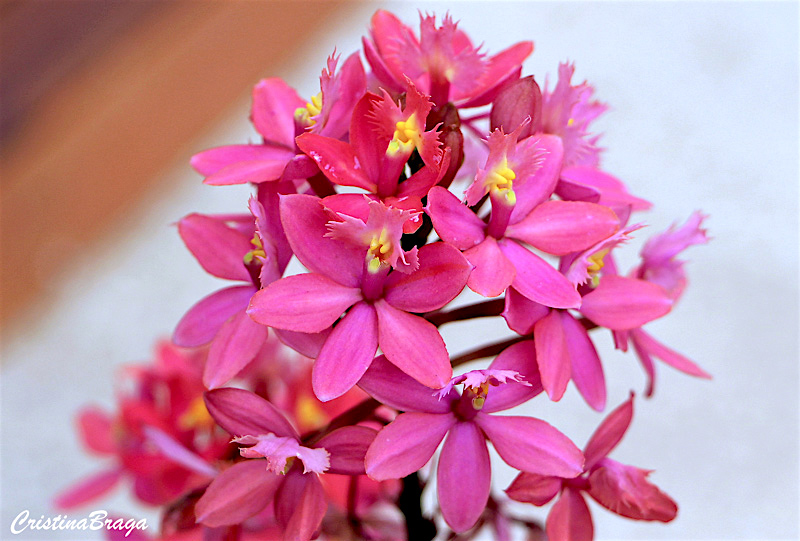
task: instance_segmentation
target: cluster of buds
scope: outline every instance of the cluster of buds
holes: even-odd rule
[[[147,504],[166,505],[161,539],[429,539],[448,530],[466,540],[491,527],[500,540],[516,527],[541,532],[542,527],[510,510],[509,499],[541,506],[554,499],[544,526],[549,540],[591,540],[594,528],[584,494],[612,512],[631,519],[669,522],[677,515],[676,503],[647,480],[648,471],[607,458],[632,423],[634,395],[607,416],[582,451],[567,436],[540,418],[497,414],[542,394],[558,402],[571,381],[592,410],[606,410],[606,382],[593,337],[607,328],[618,350],[633,348],[648,377],[646,396],[653,394],[656,358],[692,376],[709,377],[699,366],[649,335],[642,326],[669,313],[687,285],[681,251],[707,241],[701,212],[645,242],[639,264],[625,275],[615,262],[615,251],[644,226],[630,217],[652,206],[599,166],[601,149],[590,125],[605,109],[588,83],[573,84],[574,66],[562,63],[552,90],[520,72],[534,44],[525,41],[491,56],[480,51],[450,17],[421,16],[419,35],[388,12],[378,11],[362,47],[368,71],[357,54],[330,57],[320,79],[320,92],[306,100],[280,78],[264,79],[254,87],[251,119],[261,140],[202,151],[191,162],[209,185],[252,184],[247,214],[189,215],[178,223],[180,237],[206,272],[235,283],[198,301],[177,324],[171,344],[162,347],[156,367],[134,370],[134,393],[123,393],[117,418],[89,409],[80,417],[83,436],[90,449],[115,456],[114,467],[64,493],[57,502],[64,508],[97,498],[124,476],[132,477],[136,496]],[[513,337],[450,356],[439,326],[483,317],[503,317]],[[502,495],[492,491],[489,443],[518,476]],[[422,511],[420,492],[435,479],[438,506]],[[448,305],[467,288],[484,299],[454,308]],[[464,363],[491,358],[485,369],[458,370]],[[307,272],[285,275],[293,257]],[[440,447],[435,473],[427,466]]]

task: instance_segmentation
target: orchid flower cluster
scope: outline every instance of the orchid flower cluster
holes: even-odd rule
[[[160,344],[155,364],[128,369],[115,416],[91,407],[80,414],[80,434],[90,450],[109,456],[110,467],[59,495],[57,504],[65,509],[93,500],[128,478],[139,501],[164,507],[161,539],[378,539],[383,540],[470,539],[488,527],[498,539],[510,539],[515,528],[541,534],[542,527],[508,500],[541,506],[553,500],[543,529],[550,540],[592,540],[594,528],[586,497],[628,519],[671,522],[678,505],[647,479],[649,471],[607,457],[631,425],[635,394],[606,416],[582,451],[567,435],[539,418],[501,413],[541,395],[558,402],[571,381],[590,408],[602,413],[607,407],[605,373],[593,341],[607,330],[617,350],[633,349],[647,374],[646,396],[654,393],[655,358],[694,377],[711,377],[696,364],[652,337],[643,326],[668,314],[687,286],[682,251],[707,241],[701,212],[645,242],[639,265],[625,273],[615,263],[616,251],[644,227],[631,217],[652,206],[599,166],[601,149],[590,124],[606,110],[587,83],[573,83],[574,65],[561,64],[553,87],[520,72],[534,45],[524,41],[491,56],[481,51],[448,15],[438,25],[434,16],[421,15],[419,35],[387,11],[375,13],[362,55],[330,56],[320,78],[320,92],[306,100],[280,78],[263,79],[254,87],[251,118],[259,141],[210,149],[193,156],[192,164],[210,186],[250,184],[254,189],[244,214],[186,216],[177,224],[180,237],[205,271],[233,283],[195,303],[177,325],[171,343]],[[503,317],[512,337],[452,356],[438,329],[443,325],[484,317]],[[503,495],[493,491],[489,444],[518,475]],[[422,492],[435,488],[438,504],[432,510],[421,504]],[[468,288],[479,301],[450,306]],[[491,358],[489,365],[463,372],[465,363]],[[305,272],[286,274],[293,257]]]

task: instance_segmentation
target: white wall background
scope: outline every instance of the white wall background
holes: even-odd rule
[[[688,252],[691,286],[671,316],[648,327],[659,339],[689,356],[714,375],[714,381],[696,380],[661,365],[655,398],[637,401],[633,426],[613,458],[657,471],[651,478],[680,504],[679,518],[669,525],[633,522],[613,516],[592,503],[597,539],[798,539],[798,527],[798,37],[797,3],[648,2],[614,3],[475,2],[389,3],[408,24],[416,25],[416,10],[450,12],[473,38],[493,53],[521,39],[534,39],[537,48],[524,69],[541,81],[564,60],[576,61],[576,80],[588,79],[612,109],[596,126],[604,134],[604,168],[626,181],[633,192],[654,202],[647,233],[659,231],[699,208],[712,215],[707,224],[714,241]],[[164,173],[163,182],[173,184],[171,195],[145,203],[135,216],[121,217],[118,229],[109,232],[107,247],[73,269],[55,269],[49,314],[3,342],[0,539],[74,539],[87,537],[66,532],[11,536],[9,522],[24,508],[34,516],[51,514],[50,497],[73,480],[102,466],[82,452],[73,431],[73,413],[89,400],[112,407],[112,375],[118,364],[149,359],[155,338],[168,336],[179,317],[197,299],[219,286],[206,276],[184,248],[171,224],[186,213],[244,211],[247,189],[205,187],[185,162]],[[298,69],[280,74],[304,95],[316,93],[316,78],[333,46],[345,54],[357,49],[376,3],[363,3],[360,16],[298,54]],[[582,446],[603,416],[590,411],[571,387],[563,401],[555,405],[539,396],[527,410],[560,428]],[[614,352],[606,335],[596,339],[605,363],[610,407],[623,401],[631,388],[642,394],[645,378],[634,357]],[[211,127],[188,152],[247,140],[253,133],[247,122],[249,96],[243,96],[223,123]],[[444,329],[452,353],[466,348],[476,334],[490,339],[503,328],[484,321]],[[158,523],[153,513],[133,507],[119,491],[113,500],[91,507],[117,510]],[[505,488],[514,474],[502,465],[495,474],[495,488]],[[640,243],[628,247],[631,262]]]

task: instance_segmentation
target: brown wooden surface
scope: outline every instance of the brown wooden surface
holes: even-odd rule
[[[44,306],[37,298],[57,271],[90,246],[112,222],[119,219],[146,193],[164,188],[155,184],[156,176],[186,144],[201,133],[234,101],[241,98],[259,78],[279,72],[297,46],[348,14],[354,4],[289,2],[238,2],[162,1],[144,2],[58,1],[0,2],[2,42],[0,76],[3,80],[2,109],[2,212],[0,216],[2,231],[2,325],[7,329],[18,313]]]

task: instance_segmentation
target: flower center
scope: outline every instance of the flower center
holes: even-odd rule
[[[516,178],[515,172],[507,166],[507,163],[504,159],[503,164],[493,169],[486,177],[486,185],[495,194],[502,197],[510,205],[515,205],[516,201],[516,195],[513,189],[513,182]]]
[[[475,410],[480,410],[483,408],[487,395],[488,397],[489,383],[490,382],[486,381],[476,386],[464,386],[464,392],[469,394],[467,396],[472,396],[471,400],[472,406]]]
[[[387,155],[395,155],[399,153],[410,154],[414,148],[418,146],[421,140],[421,132],[416,117],[416,113],[412,113],[410,117],[406,120],[397,122],[395,131],[387,149]]]
[[[589,265],[587,271],[592,280],[592,285],[596,287],[599,282],[599,272],[604,266],[604,258],[608,253],[610,249],[602,249],[588,257]]]
[[[199,396],[191,401],[188,407],[178,420],[178,424],[181,429],[186,430],[196,429],[200,427],[213,427],[214,421],[207,410],[204,403],[202,396]]]
[[[379,271],[382,264],[388,264],[387,260],[390,258],[393,248],[387,229],[383,228],[379,234],[373,235],[367,253],[366,258],[368,271],[375,274]]]
[[[313,125],[317,122],[312,118],[320,113],[322,109],[322,94],[321,92],[311,97],[310,102],[306,102],[306,107],[297,108],[294,114],[294,118],[298,123],[307,127]]]
[[[266,258],[266,254],[264,250],[260,237],[255,233],[250,242],[255,248],[244,255],[243,260],[245,265],[249,265],[254,262],[255,257],[259,257]]]

